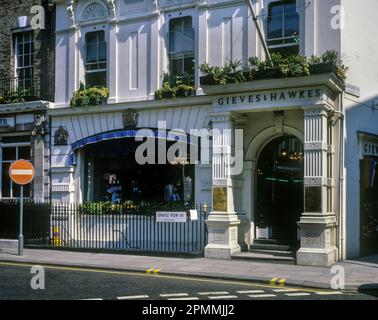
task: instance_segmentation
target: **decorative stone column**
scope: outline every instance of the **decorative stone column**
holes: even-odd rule
[[[301,246],[297,254],[297,264],[301,265],[322,266],[329,266],[337,261],[338,253],[336,245],[336,227],[337,223],[332,204],[332,198],[334,193],[333,188],[334,184],[332,174],[332,129],[328,124],[327,108],[324,106],[316,106],[316,107],[305,110],[304,115],[305,138],[304,149],[304,175],[305,209],[298,224],[300,228],[300,236]]]
[[[231,177],[231,153],[233,146],[233,122],[230,113],[213,115],[213,139],[212,176],[212,210],[207,221],[208,231],[208,244],[205,248],[205,258],[230,259],[233,254],[240,252],[240,247],[238,243],[238,226],[240,222],[234,208],[233,189],[233,183]]]
[[[31,132],[32,150],[32,161],[34,166],[35,172],[35,176],[32,183],[33,197],[34,201],[45,201],[45,183],[46,169],[46,159],[45,154],[47,148],[45,142],[45,137],[47,133],[46,124],[46,117],[44,113],[39,114],[34,114],[34,127]]]

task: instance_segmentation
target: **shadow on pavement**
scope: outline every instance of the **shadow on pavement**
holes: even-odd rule
[[[373,283],[371,284],[367,284],[363,285],[358,288],[358,292],[361,293],[372,296],[378,298],[378,283]]]

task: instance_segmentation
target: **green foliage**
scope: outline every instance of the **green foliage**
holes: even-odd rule
[[[12,90],[5,95],[5,96],[0,99],[0,103],[9,104],[19,103],[23,103],[25,102],[32,96],[30,88],[20,87],[15,90]]]
[[[330,72],[335,69],[335,74],[343,81],[345,81],[348,68],[344,65],[336,50],[328,50],[321,56],[311,56],[308,60],[305,56],[299,55],[292,55],[285,57],[278,53],[271,54],[271,61],[265,61],[261,60],[256,57],[250,57],[244,67],[240,61],[227,61],[223,67],[215,66],[211,66],[207,63],[200,65],[199,68],[202,74],[201,81],[201,85],[219,85],[249,81],[256,79],[302,77],[312,75],[311,71],[317,66],[330,65]]]
[[[246,80],[243,71],[242,64],[240,60],[227,60],[224,66],[222,71],[226,80],[226,83],[238,83],[245,82]]]
[[[216,66],[211,67],[208,63],[206,63],[201,65],[200,64],[199,68],[201,72],[204,76],[206,84],[221,85],[226,84],[227,82],[227,78],[225,73],[222,67]]]
[[[322,63],[322,58],[318,56],[312,55],[309,59],[309,64],[312,65],[318,65]]]
[[[314,56],[312,56],[309,60],[309,64],[313,67],[322,66],[328,66],[326,65],[333,67],[335,71],[338,78],[344,82],[346,79],[346,74],[349,69],[343,62],[343,61],[339,54],[336,50],[326,50],[320,57]]]
[[[163,84],[161,88],[155,91],[155,99],[159,100],[164,99],[176,99],[176,97],[185,97],[193,95],[195,91],[194,88],[194,80],[192,75],[185,73],[181,76],[174,75],[170,75],[164,72],[163,77]]]
[[[193,95],[194,91],[194,88],[192,86],[184,85],[186,84],[181,84],[176,87],[176,93],[175,91],[176,97],[185,97]]]
[[[164,82],[162,88],[159,89],[155,91],[155,99],[159,100],[164,99],[175,99],[176,97],[176,91],[173,87],[172,89],[169,82]]]
[[[155,215],[157,211],[187,211],[183,202],[173,202],[151,201],[134,201],[128,200],[122,203],[118,203],[114,204],[110,202],[86,202],[78,206],[78,210],[80,214],[91,215],[121,214],[127,214],[150,215]]]
[[[85,88],[81,82],[80,87],[78,91],[74,92],[73,96],[70,102],[71,107],[81,107],[96,106],[105,103],[107,98],[109,97],[109,89],[105,87],[95,87]]]
[[[325,64],[329,64],[338,65],[340,60],[339,57],[338,52],[334,50],[328,50],[324,52],[321,57],[321,62]]]
[[[310,74],[309,68],[309,64],[305,56],[297,55],[291,55],[286,58],[282,58],[282,59],[278,65],[278,68],[282,76],[286,78],[292,77],[296,77],[309,76]]]

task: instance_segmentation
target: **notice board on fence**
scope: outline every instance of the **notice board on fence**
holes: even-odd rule
[[[187,213],[185,212],[168,212],[158,211],[160,212],[156,212],[156,222],[161,222],[165,223],[169,222],[178,223],[185,223],[187,218]]]

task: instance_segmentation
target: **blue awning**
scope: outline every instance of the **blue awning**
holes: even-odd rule
[[[165,139],[169,141],[182,141],[191,144],[190,135],[187,135],[181,132],[176,132],[170,131],[166,132],[157,130],[147,129],[143,129],[139,130],[122,130],[102,133],[89,137],[83,139],[73,143],[71,146],[71,152],[69,156],[69,165],[76,165],[76,163],[74,155],[75,151],[86,146],[87,145],[109,140],[128,138],[135,138],[136,136],[153,137],[161,139]]]

